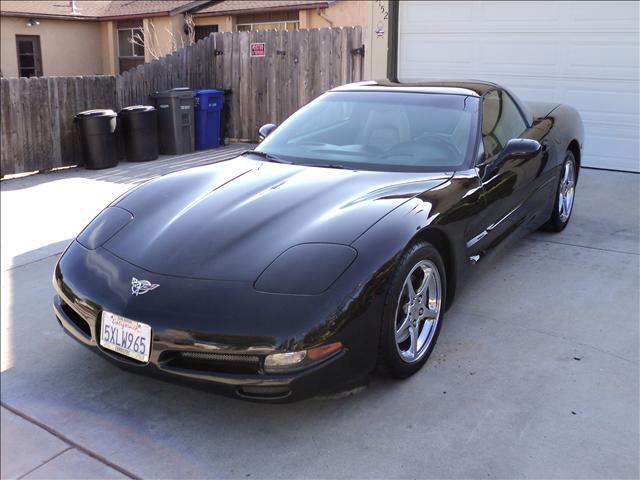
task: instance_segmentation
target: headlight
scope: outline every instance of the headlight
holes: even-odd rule
[[[104,210],[93,219],[77,237],[77,241],[85,247],[89,249],[93,250],[101,246],[105,243],[129,223],[133,220],[133,215],[128,211],[119,207],[110,206]]]
[[[269,355],[265,358],[264,365],[265,371],[269,373],[281,373],[294,371],[306,368],[339,352],[342,348],[342,342],[336,342],[307,350],[291,352],[277,353]]]
[[[254,285],[257,290],[269,293],[319,295],[326,290],[343,274],[356,258],[358,252],[353,248],[345,245],[337,244],[310,243],[297,245],[288,249],[273,261],[259,276]]]

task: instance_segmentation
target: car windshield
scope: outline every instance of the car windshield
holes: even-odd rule
[[[256,150],[290,163],[331,167],[393,171],[418,171],[453,170],[466,164],[469,157],[472,153],[477,131],[478,98],[470,96],[449,94],[393,92],[353,92],[346,91],[326,93],[292,115],[259,145]]]

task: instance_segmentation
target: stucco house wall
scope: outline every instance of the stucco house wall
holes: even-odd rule
[[[16,46],[16,35],[36,35],[40,37],[43,74],[47,76],[92,75],[105,73],[103,63],[103,49],[102,45],[103,33],[99,22],[49,19],[38,18],[39,25],[27,26],[27,18],[1,16],[0,21],[0,69],[4,77],[18,77],[18,68]]]
[[[117,31],[115,22],[111,21],[100,22],[101,38],[101,50],[102,70],[102,74],[111,75],[119,73],[119,68],[117,52],[118,47],[117,42]]]
[[[158,57],[165,56],[173,51],[173,45],[175,42],[176,48],[181,48],[188,45],[188,39],[184,32],[184,17],[181,15],[169,16],[149,18],[143,20],[143,24],[145,39],[145,61],[148,62],[155,59],[154,54]]]
[[[323,9],[299,10],[300,28],[318,28],[333,27],[354,26],[359,25],[364,27],[368,24],[369,2],[365,1],[338,1],[329,8]]]
[[[299,28],[303,29],[310,28],[353,26],[359,25],[364,27],[369,24],[370,6],[372,2],[355,0],[343,0],[337,1],[328,8],[302,9],[298,11]],[[194,18],[196,25],[208,25],[217,24],[219,32],[230,32],[235,30],[238,15],[196,15]],[[278,13],[274,12],[270,14],[274,19],[278,17]],[[284,21],[287,12],[281,12],[281,16]]]

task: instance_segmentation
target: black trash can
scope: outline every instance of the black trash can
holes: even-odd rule
[[[232,89],[224,89],[224,103],[221,115],[221,133],[220,131],[221,143],[223,145],[229,145],[229,134],[230,112],[231,99]]]
[[[78,123],[82,147],[84,153],[85,167],[88,169],[100,169],[113,167],[118,164],[118,156],[115,131],[116,129],[117,115],[113,110],[105,109],[98,109],[80,112],[74,117]]]
[[[137,162],[154,160],[158,158],[158,130],[157,112],[154,107],[138,105],[123,108],[118,115],[118,127],[122,132],[127,160],[133,162]]]
[[[194,92],[187,88],[176,88],[164,91],[158,92],[151,95],[155,100],[158,113],[158,129],[160,153],[165,154],[180,154],[193,152],[195,148],[194,133]]]
[[[122,126],[119,117],[118,119],[115,132],[118,162],[126,160],[125,148],[124,143],[124,138],[122,130]]]

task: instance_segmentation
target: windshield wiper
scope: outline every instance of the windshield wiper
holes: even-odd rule
[[[292,164],[292,162],[280,158],[271,154],[265,152],[253,150],[246,150],[241,153],[241,155],[246,155],[251,154],[259,156],[264,159],[270,162],[285,164]]]
[[[352,168],[344,166],[345,165],[335,164],[312,164],[307,166],[313,167],[328,168],[337,169],[352,170]]]

